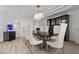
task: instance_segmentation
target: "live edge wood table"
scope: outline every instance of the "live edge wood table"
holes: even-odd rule
[[[34,35],[41,40],[43,40],[43,48],[46,48],[46,41],[51,41],[53,39],[50,39],[49,33],[46,32],[42,32],[40,31],[36,33],[37,32],[33,31],[33,35]],[[57,36],[59,34],[53,34],[53,36]]]

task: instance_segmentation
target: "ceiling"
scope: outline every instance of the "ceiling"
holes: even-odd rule
[[[51,15],[49,15],[49,17],[54,16],[60,15],[63,14],[70,12],[79,10],[79,5],[72,5],[70,8],[62,10],[62,11],[55,13]]]
[[[0,8],[0,14],[4,14],[7,13],[8,14],[17,16],[22,17],[27,17],[32,19],[33,18],[36,11],[36,5],[1,5]],[[44,11],[45,13],[45,17],[47,17],[53,14],[54,14],[64,11],[68,9],[72,9],[71,8],[75,6],[67,5],[41,5],[41,7]],[[74,9],[75,8],[73,8],[73,9]]]

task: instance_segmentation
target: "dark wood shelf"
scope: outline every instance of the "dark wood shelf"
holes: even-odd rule
[[[70,15],[66,14],[64,15],[63,15],[53,18],[47,20],[47,25],[50,26],[50,27],[61,23],[65,20],[65,24],[66,22],[68,24],[65,36],[65,39],[63,40],[68,41],[69,39],[69,16]],[[49,24],[48,25],[48,23],[49,23]],[[52,32],[52,31],[51,30],[51,32]]]

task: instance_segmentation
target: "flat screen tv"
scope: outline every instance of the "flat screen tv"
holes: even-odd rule
[[[7,30],[8,32],[12,32],[13,30],[13,25],[11,24],[7,24]]]

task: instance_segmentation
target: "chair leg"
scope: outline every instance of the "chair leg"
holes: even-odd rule
[[[63,55],[64,51],[64,49],[62,48],[56,48],[56,53],[59,54],[61,54],[59,52],[61,51]]]
[[[60,53],[59,52],[59,49],[57,47],[56,49],[56,54]]]
[[[48,51],[48,45],[46,45],[46,51]]]
[[[32,47],[34,48],[34,44]]]
[[[62,52],[64,55],[64,48],[62,48]]]
[[[44,46],[42,42],[41,47],[43,50],[43,46]]]
[[[42,44],[40,44],[39,48],[40,46],[40,51],[42,48]]]

